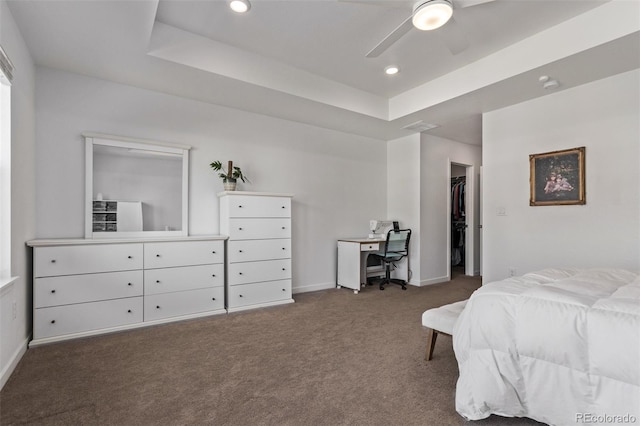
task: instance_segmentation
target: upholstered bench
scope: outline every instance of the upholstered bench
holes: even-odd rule
[[[457,302],[428,310],[422,314],[422,326],[428,329],[427,344],[425,358],[427,361],[431,360],[438,333],[452,335],[453,331],[454,325],[466,305],[467,300]]]

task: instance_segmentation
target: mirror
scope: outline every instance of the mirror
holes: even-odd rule
[[[87,133],[83,134],[86,143],[85,238],[114,238],[159,236],[188,236],[188,159],[190,146],[172,145],[121,137]]]

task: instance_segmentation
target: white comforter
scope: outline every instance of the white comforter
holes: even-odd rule
[[[554,425],[599,424],[640,424],[640,275],[622,270],[602,270],[549,269],[484,285],[473,294],[454,327],[453,341],[460,372],[456,393],[456,410],[468,420],[482,419],[494,414],[511,417],[528,417]]]

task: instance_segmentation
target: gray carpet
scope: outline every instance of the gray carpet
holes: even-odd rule
[[[466,298],[480,285],[479,279],[461,276],[450,282],[402,291],[399,286],[391,286],[382,292],[374,285],[356,295],[344,288],[294,295],[294,304],[182,322],[60,343],[29,349],[0,394],[0,421],[2,425],[25,424],[52,425],[442,425],[534,425],[539,423],[526,419],[511,419],[494,416],[479,422],[466,422],[454,410],[454,393],[458,372],[450,337],[439,337],[432,362],[424,361],[426,334],[420,323],[423,310]]]

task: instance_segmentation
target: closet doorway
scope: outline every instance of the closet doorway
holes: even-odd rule
[[[447,231],[448,235],[447,253],[449,278],[453,279],[460,275],[474,276],[474,240],[473,236],[474,210],[475,197],[473,197],[473,190],[475,183],[473,176],[473,169],[471,165],[449,162],[450,171],[448,185]]]

